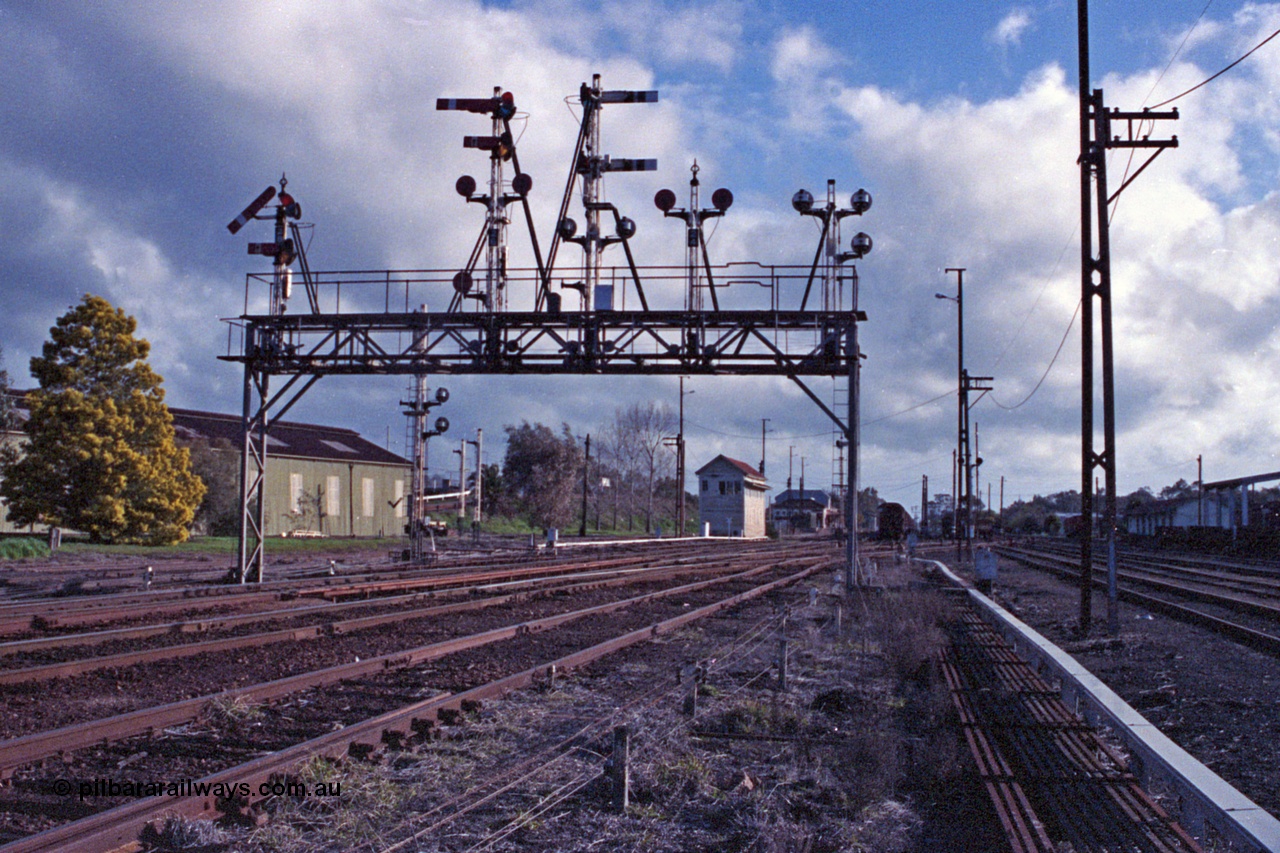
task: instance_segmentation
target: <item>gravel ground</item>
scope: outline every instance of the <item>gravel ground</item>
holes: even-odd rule
[[[835,631],[833,601],[822,597],[811,607],[807,588],[788,591],[608,658],[553,684],[515,694],[442,731],[439,738],[376,769],[348,764],[309,769],[313,776],[343,779],[345,800],[338,808],[308,800],[281,803],[265,829],[223,833],[219,849],[273,853],[367,849],[359,842],[378,838],[372,849],[388,849],[411,829],[423,833],[402,850],[438,853],[476,849],[503,851],[780,851],[896,853],[998,849],[1001,833],[981,785],[966,768],[967,753],[935,664],[946,605],[927,592],[875,597],[843,611],[843,633]],[[631,730],[631,807],[624,815],[610,808],[610,787],[599,776],[609,758],[612,727],[625,722]],[[534,772],[511,789],[452,821],[441,821],[527,761]],[[707,667],[695,719],[684,712],[692,664]],[[789,690],[779,690],[775,661],[782,631],[789,641]],[[727,641],[755,627],[762,630],[733,650]],[[784,629],[779,618],[784,603],[793,607]],[[687,670],[679,687],[671,676],[679,668]],[[568,750],[552,748],[577,733]]]

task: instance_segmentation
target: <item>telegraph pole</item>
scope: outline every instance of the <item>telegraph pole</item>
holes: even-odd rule
[[[683,537],[686,533],[686,509],[685,490],[686,468],[685,439],[683,431],[684,419],[684,381],[685,377],[681,374],[680,378],[679,425],[679,430],[677,442],[677,479],[678,493],[677,516],[677,536]]]
[[[765,469],[766,463],[766,431],[767,423],[772,419],[768,418],[762,418],[761,443],[761,460],[759,470],[762,476],[766,473]]]
[[[1152,140],[1144,125],[1160,120],[1178,120],[1178,110],[1125,112],[1105,107],[1102,89],[1090,89],[1088,17],[1088,0],[1078,0],[1081,223],[1081,330],[1082,520],[1089,528],[1082,531],[1079,630],[1085,636],[1091,628],[1094,500],[1089,483],[1096,469],[1102,467],[1106,484],[1102,522],[1107,548],[1108,629],[1114,634],[1119,628],[1116,577],[1116,455],[1109,215],[1110,203],[1165,149],[1178,146],[1176,135],[1167,140]],[[1106,151],[1115,148],[1149,148],[1154,152],[1113,195],[1107,194]],[[1103,446],[1100,452],[1094,450],[1094,336],[1093,303],[1096,297],[1099,306],[1102,370]],[[1094,219],[1097,228],[1097,257],[1093,249]],[[1124,137],[1115,131],[1125,128]],[[1097,198],[1092,197],[1095,183]]]
[[[1197,477],[1198,511],[1198,526],[1203,527],[1204,523],[1203,514],[1204,493],[1203,478],[1203,466],[1202,455],[1197,455],[1197,468],[1198,472]]]
[[[587,434],[585,440],[585,447],[584,466],[581,511],[582,509],[582,520],[579,533],[580,536],[585,537],[587,530],[588,506],[588,477],[590,462],[590,434]]]
[[[477,439],[475,443],[476,451],[477,455],[476,460],[476,504],[475,508],[474,521],[478,524],[483,521],[482,507],[483,493],[483,466],[482,459],[483,437],[483,432],[482,428],[477,428]]]
[[[921,537],[924,538],[928,536],[928,479],[927,475],[922,475],[921,510]]]

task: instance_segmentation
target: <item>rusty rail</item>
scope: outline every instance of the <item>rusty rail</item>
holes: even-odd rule
[[[315,757],[341,758],[353,753],[365,756],[389,744],[398,745],[415,734],[427,731],[443,712],[451,712],[529,685],[553,667],[560,672],[579,667],[626,647],[674,631],[683,626],[795,582],[836,564],[836,559],[819,559],[817,564],[789,576],[753,588],[705,606],[461,693],[434,697],[201,779],[197,784],[210,785],[217,782],[246,783],[251,791]],[[164,797],[138,800],[76,822],[5,845],[3,853],[35,853],[70,850],[86,853],[110,853],[134,844],[147,825],[167,815],[210,818],[249,808],[258,797],[235,803],[218,803],[211,797]]]

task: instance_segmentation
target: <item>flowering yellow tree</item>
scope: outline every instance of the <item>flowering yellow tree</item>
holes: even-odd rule
[[[171,416],[163,401],[162,379],[148,366],[149,342],[134,337],[137,321],[98,296],[89,295],[56,322],[40,356],[31,359],[31,372],[41,387],[27,396],[30,411],[25,444],[6,453],[0,494],[9,504],[9,519],[17,524],[44,523],[84,531],[95,541],[167,544],[184,540],[206,487],[190,470],[188,450],[176,446]]]

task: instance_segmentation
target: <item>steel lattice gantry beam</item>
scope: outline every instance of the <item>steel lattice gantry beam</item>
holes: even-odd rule
[[[250,373],[276,375],[525,374],[536,375],[618,374],[637,375],[716,375],[835,376],[848,372],[842,341],[855,319],[854,312],[777,311],[661,312],[600,312],[550,314],[538,312],[478,313],[380,313],[242,317],[245,331],[243,352],[223,359],[243,363]]]
[[[391,312],[246,315],[238,319],[242,330],[241,351],[221,358],[244,365],[245,377],[241,539],[238,572],[240,582],[262,579],[263,488],[269,430],[318,379],[327,375],[493,374],[502,375],[697,375],[777,376],[792,378],[842,429],[848,427],[803,384],[802,377],[847,377],[854,363],[854,327],[867,316],[859,311],[744,310],[700,312],[678,311],[501,312],[465,313]],[[285,383],[272,395],[269,391],[271,377],[285,377]]]

